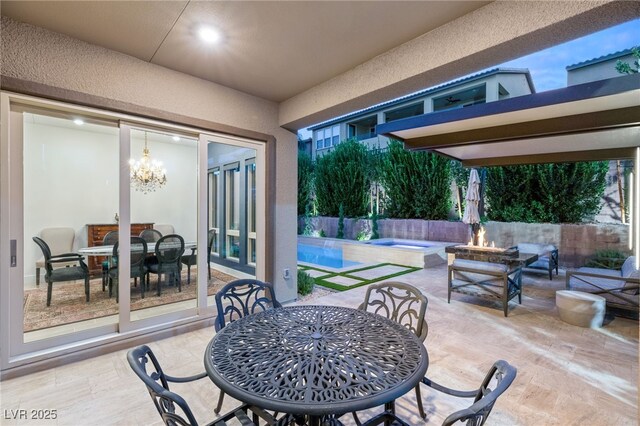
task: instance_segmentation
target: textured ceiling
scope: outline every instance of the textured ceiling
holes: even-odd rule
[[[327,2],[323,1],[293,2],[262,1],[256,2],[138,1],[2,1],[1,13],[14,19],[58,32],[169,68],[277,102],[285,100],[346,71],[403,43],[483,6],[490,2],[474,1],[437,2],[433,1]],[[222,43],[207,47],[197,36],[197,30],[204,25],[214,26],[223,34]]]

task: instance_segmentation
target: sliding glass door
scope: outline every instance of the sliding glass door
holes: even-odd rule
[[[215,314],[215,292],[236,278],[253,277],[264,279],[264,145],[252,141],[220,135],[203,134],[185,127],[19,95],[2,93],[0,115],[0,256],[10,267],[0,269],[0,356],[2,369],[63,353],[208,318]]]

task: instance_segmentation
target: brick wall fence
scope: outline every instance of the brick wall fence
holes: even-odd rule
[[[611,224],[533,224],[513,222],[487,222],[485,238],[489,241],[495,241],[496,247],[510,247],[522,242],[555,244],[559,250],[561,267],[576,267],[583,266],[596,250],[613,249],[629,254],[628,245],[629,229],[627,225]],[[380,238],[393,238],[467,243],[471,235],[469,226],[460,222],[420,220],[416,219],[382,219],[377,221]],[[327,237],[334,238],[337,233],[338,217],[312,217],[311,221],[312,229],[317,232],[324,231]],[[371,232],[371,221],[366,219],[345,219],[344,235],[346,239],[355,239],[360,232]],[[299,229],[304,228],[304,218],[299,220]]]

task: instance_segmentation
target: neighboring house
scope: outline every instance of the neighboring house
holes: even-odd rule
[[[622,75],[616,69],[616,64],[618,60],[632,64],[635,59],[631,48],[613,53],[570,65],[566,67],[567,73],[567,86],[570,86],[604,79],[617,77]]]
[[[623,76],[616,69],[616,64],[619,60],[623,62],[627,62],[631,65],[636,59],[632,52],[631,48],[627,49],[574,64],[566,67],[567,73],[567,86],[570,86],[594,81]],[[620,179],[624,180],[625,170],[633,170],[633,163],[630,161],[621,161],[618,168],[618,161],[611,161],[609,165],[609,170],[606,176],[606,186],[602,201],[602,208],[594,220],[598,222],[607,222],[618,223],[623,222],[621,216],[620,195],[618,183],[619,176],[618,171],[620,172]]]
[[[376,125],[396,120],[428,113],[467,107],[472,105],[535,93],[535,89],[528,69],[495,68],[438,86],[352,113],[309,127],[312,132],[312,159],[329,151],[341,141],[351,138],[355,138],[373,148],[385,148],[388,144],[388,138],[377,135],[375,129]]]

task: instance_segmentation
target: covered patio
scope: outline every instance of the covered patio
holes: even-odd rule
[[[420,384],[427,422],[418,416],[416,395],[411,388],[425,376],[453,389],[476,389],[494,362],[503,358],[517,368],[517,378],[494,407],[491,424],[638,424],[638,321],[608,317],[604,329],[579,328],[560,321],[555,305],[555,292],[565,288],[564,275],[549,281],[545,275],[522,275],[522,302],[507,318],[495,304],[457,295],[448,303],[446,265],[406,273],[399,278],[428,299],[424,335],[361,308],[369,285],[298,301],[296,272],[296,133],[299,129],[500,63],[640,16],[640,5],[633,2],[374,2],[364,11],[357,2],[35,2],[3,1],[0,113],[0,364],[2,424],[92,424],[162,424],[159,414],[175,409],[167,400],[154,407],[134,364],[133,346],[148,344],[168,374],[204,379],[170,387],[186,399],[199,423],[211,421],[226,384],[223,412],[263,398],[249,379],[241,401],[232,399],[233,382],[220,379],[215,357],[239,357],[225,364],[244,371],[269,371],[292,364],[242,355],[250,345],[270,354],[316,354],[325,342],[339,359],[356,341],[365,354],[385,359],[387,349],[416,362],[405,368],[413,383],[389,376],[391,391],[372,404],[364,390],[380,390],[366,383],[353,397],[366,407],[360,418],[367,419],[381,410],[370,407],[383,404],[410,425],[441,424],[448,415],[469,406],[469,401],[448,397]],[[434,114],[444,121],[432,124],[420,116],[384,125],[377,131],[405,140],[408,148],[437,150],[470,166],[635,157],[638,178],[638,75],[575,89],[559,97],[526,98]],[[85,236],[92,225],[115,227],[123,255],[113,245],[106,269],[120,299],[110,301],[109,322],[81,321],[57,334],[46,329],[30,340],[25,325],[24,306],[34,260],[25,255],[34,233],[27,225],[30,212],[43,210],[26,184],[33,175],[22,160],[41,159],[45,170],[51,163],[76,172],[77,206],[99,205],[89,199],[94,181],[110,188],[108,204],[97,209],[100,222],[84,218],[72,227]],[[192,177],[164,200],[180,215],[187,213],[193,251],[187,263],[195,268],[188,303],[134,316],[133,291],[142,290],[130,277],[132,234],[137,221],[128,159],[155,132],[169,144],[191,141],[190,162],[169,177]],[[67,129],[102,127],[98,133],[109,136],[111,162],[103,173],[95,173],[106,157],[95,148],[103,136],[87,135],[78,138],[88,157],[75,163],[76,156],[62,154],[57,162],[49,158],[52,130],[41,130],[42,140],[29,152],[30,127],[37,114],[63,120]],[[257,301],[270,309],[226,322],[219,288],[210,291],[206,270],[214,264],[230,275],[240,262],[247,268],[220,281],[257,286],[266,295]],[[298,413],[297,423],[340,425],[358,424],[345,410],[335,412],[323,405],[318,413]],[[323,313],[341,308],[378,335],[379,353],[366,339],[350,336],[352,324]],[[336,396],[357,373],[355,368],[341,371],[338,379],[327,373],[323,378],[335,385],[312,391]],[[277,384],[290,384],[289,375],[308,372],[299,383],[314,384],[323,362],[317,370],[302,362],[289,369]],[[242,334],[233,352],[211,346],[235,331]],[[384,381],[387,371],[380,368],[369,375],[366,356],[357,353],[350,361],[359,362],[369,377]],[[287,326],[293,312],[312,312],[301,331]],[[271,326],[271,333],[244,333],[241,324]],[[217,34],[200,25],[209,18],[228,33]],[[216,254],[212,231],[226,241]],[[86,303],[90,303],[89,274],[84,271]],[[44,178],[44,193],[61,180]],[[246,343],[256,337],[273,339],[267,344]],[[190,204],[175,200],[190,189]],[[598,133],[582,144],[575,135]],[[328,317],[331,334],[318,329]],[[173,278],[182,278],[179,256]],[[545,127],[541,133],[525,133],[539,124]],[[169,208],[146,208],[147,212],[166,212]],[[561,117],[557,103],[570,107]],[[95,249],[87,240],[78,249]],[[277,403],[285,392],[270,395]],[[65,203],[48,203],[51,210]],[[165,150],[165,159],[178,156]],[[229,149],[241,156],[230,158]]]
[[[544,274],[525,274],[523,302],[505,318],[495,304],[482,305],[474,298],[455,297],[448,305],[446,290],[446,265],[401,276],[402,280],[420,289],[429,300],[426,317],[430,329],[425,344],[430,357],[429,375],[434,381],[459,389],[471,389],[478,385],[490,365],[498,358],[509,360],[518,367],[518,376],[511,388],[500,398],[489,420],[492,425],[610,425],[637,425],[639,345],[637,321],[618,317],[601,329],[584,329],[561,322],[555,307],[554,292],[564,288],[564,275],[550,282]],[[24,408],[37,406],[58,407],[58,424],[162,424],[143,387],[131,372],[126,361],[126,350],[119,351],[2,382],[3,405]],[[207,328],[149,343],[166,370],[176,375],[187,376],[201,371],[203,349],[212,337],[212,328]],[[423,385],[423,400],[429,421],[425,422],[417,416],[415,394],[411,391],[397,401],[397,413],[412,425],[440,424],[448,414],[468,406],[467,402],[434,392]],[[188,401],[198,419],[210,419],[219,391],[205,380],[193,384],[177,385],[171,387]],[[356,307],[363,301],[366,286],[340,293],[335,293],[305,303]],[[222,411],[228,411],[240,403],[227,397]],[[349,426],[355,423],[347,414],[340,419]],[[365,419],[378,411],[371,410],[360,417]],[[20,421],[7,421],[7,425],[20,425]]]

